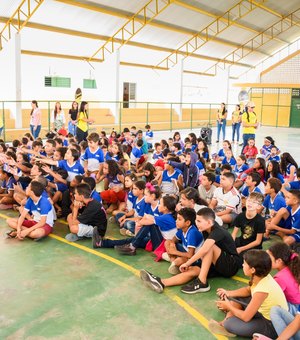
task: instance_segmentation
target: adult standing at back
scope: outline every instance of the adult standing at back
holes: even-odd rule
[[[227,111],[225,103],[221,103],[221,106],[217,113],[217,140],[216,142],[218,143],[220,139],[220,133],[222,129],[223,139],[225,141],[226,127]]]
[[[247,145],[249,137],[255,139],[255,135],[258,124],[256,113],[254,111],[255,105],[253,101],[249,102],[248,103],[245,108],[245,111],[242,116],[243,136],[243,150]]]
[[[241,108],[239,104],[238,103],[235,107],[235,111],[232,112],[232,143],[234,143],[235,135],[236,133],[237,137],[237,143],[239,143],[240,131],[240,127],[242,119],[242,115]]]
[[[76,138],[78,143],[79,143],[84,140],[86,140],[88,133],[88,124],[91,124],[95,121],[91,119],[89,119],[87,111],[88,107],[88,103],[86,101],[82,101],[81,103],[79,112],[78,117],[78,123],[76,133]]]
[[[71,109],[69,111],[69,118],[68,129],[69,133],[71,133],[74,137],[76,134],[77,117],[78,115],[78,103],[75,101],[73,101]]]
[[[30,131],[34,139],[38,138],[41,128],[41,111],[38,106],[38,104],[36,100],[33,100],[31,103],[32,109],[30,115]]]
[[[64,112],[61,107],[61,103],[60,102],[56,102],[54,110],[52,112],[51,117],[51,121],[53,130],[58,131],[65,128],[65,116]]]

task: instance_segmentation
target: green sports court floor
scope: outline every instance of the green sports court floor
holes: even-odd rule
[[[215,308],[216,288],[236,289],[246,284],[246,280],[241,270],[236,277],[229,279],[215,278],[210,280],[211,292],[189,295],[181,293],[179,286],[166,289],[163,294],[158,294],[146,288],[140,281],[139,270],[143,268],[162,276],[167,276],[168,263],[163,262],[156,263],[151,253],[139,250],[137,256],[129,257],[117,255],[114,249],[93,250],[91,246],[91,240],[85,240],[74,243],[67,242],[64,238],[68,228],[63,220],[55,223],[54,234],[39,243],[28,239],[22,242],[14,239],[6,239],[7,227],[5,221],[5,216],[17,216],[13,211],[2,211],[0,215],[0,254],[1,258],[0,275],[0,339],[28,339],[32,340],[51,339],[212,339],[227,339],[213,334],[206,328],[210,318],[221,320],[224,314]],[[107,236],[119,237],[116,224],[110,224]]]
[[[207,293],[188,295],[180,292],[180,287],[173,287],[165,290],[163,294],[156,294],[142,285],[139,276],[139,270],[143,268],[163,277],[167,276],[168,262],[155,263],[152,255],[139,249],[137,256],[131,257],[118,256],[114,249],[92,250],[90,239],[69,244],[64,238],[67,232],[67,225],[61,221],[56,222],[53,235],[42,242],[7,240],[5,233],[8,229],[5,222],[6,216],[17,216],[13,211],[0,211],[0,339],[16,340],[23,339],[37,340],[48,339],[169,339],[227,339],[210,333],[206,327],[210,318],[221,320],[224,315],[216,307],[214,302],[217,298],[215,292],[217,288],[235,289],[248,283],[241,270],[234,279],[215,278],[210,280],[211,291]],[[300,136],[299,129],[277,128],[264,127],[257,132],[257,145],[262,146],[264,136],[270,135],[274,137],[281,151],[288,151],[300,162],[299,150]],[[107,236],[120,238],[115,224],[108,226]],[[156,132],[156,139],[169,137],[170,132]],[[217,146],[213,144],[210,150],[215,151]],[[184,136],[191,131],[181,131]],[[268,248],[268,241],[263,247]]]

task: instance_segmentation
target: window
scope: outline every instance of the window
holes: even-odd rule
[[[94,79],[83,79],[83,88],[90,89],[97,89],[97,87],[96,80]]]
[[[61,77],[52,77],[46,76],[44,80],[45,84],[45,87],[59,87],[70,88],[71,86],[71,78]]]

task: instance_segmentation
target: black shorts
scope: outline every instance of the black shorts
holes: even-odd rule
[[[230,277],[236,274],[239,269],[240,269],[242,264],[242,260],[239,256],[235,255],[231,255],[221,250],[221,254],[215,264],[216,265],[212,265],[214,271],[218,274],[224,277]]]

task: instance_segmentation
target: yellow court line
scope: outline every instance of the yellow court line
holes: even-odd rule
[[[133,267],[108,255],[99,252],[95,250],[79,244],[78,243],[70,242],[63,238],[54,234],[50,234],[49,237],[77,248],[102,258],[115,264],[131,272],[135,275],[139,277],[139,271]],[[205,328],[219,340],[225,340],[228,338],[223,336],[215,334],[210,332],[208,328],[208,320],[200,313],[179,297],[171,292],[170,290],[165,290],[165,294],[173,301],[175,302],[181,307],[185,310]]]
[[[108,255],[99,252],[95,250],[82,245],[77,243],[67,241],[66,239],[54,234],[50,234],[49,237],[58,241],[69,245],[91,254],[95,255],[101,258],[111,262],[130,272],[139,277],[139,271],[133,267]],[[228,338],[221,335],[218,335],[210,332],[208,328],[208,320],[200,313],[198,311],[172,292],[166,288],[165,292],[166,296],[176,303],[195,319],[217,339],[220,340],[225,340]],[[5,218],[5,219],[10,217],[0,213],[0,217]],[[58,221],[64,224],[67,223],[62,220]]]
[[[231,278],[237,281],[244,283],[249,284],[249,280],[247,280],[247,279],[236,276],[232,276]]]
[[[101,253],[100,252],[77,243],[67,241],[67,240],[59,236],[54,234],[50,234],[49,237],[56,240],[74,247],[89,253],[97,256],[113,263],[117,265],[139,277],[139,271],[133,267],[108,255]],[[220,335],[215,334],[210,332],[208,325],[209,321],[198,311],[187,303],[182,299],[170,290],[166,289],[164,292],[168,297],[182,308],[202,325],[206,329],[219,340],[224,340],[228,339],[227,337]],[[241,278],[237,276],[233,276],[232,279],[245,283],[249,282],[245,279]],[[5,218],[9,218],[9,216],[4,215],[0,213],[0,217]],[[63,224],[67,224],[64,220],[59,220],[57,221]]]

